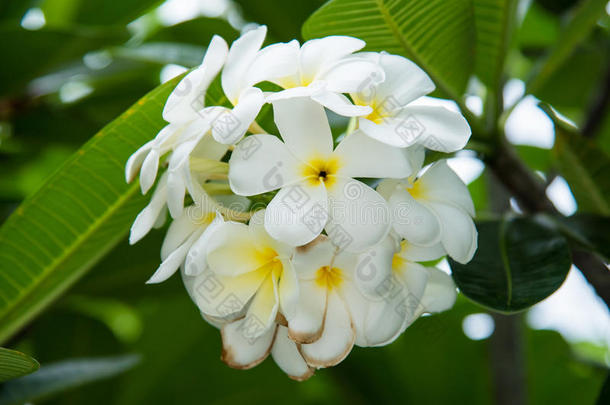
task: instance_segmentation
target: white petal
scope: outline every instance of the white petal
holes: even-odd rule
[[[388,236],[380,243],[368,251],[360,255],[354,274],[355,282],[359,289],[366,297],[379,298],[385,293],[385,282],[392,277],[392,261],[397,249],[396,242],[392,237]]]
[[[222,326],[221,332],[223,347],[221,360],[234,369],[249,369],[261,363],[268,355],[271,349],[275,334],[275,328],[270,328],[261,336],[254,339],[248,337],[247,332],[249,326],[247,319],[242,319]]]
[[[299,57],[301,72],[304,80],[308,82],[312,81],[320,71],[330,64],[352,53],[361,49],[365,46],[365,42],[357,38],[346,36],[329,36],[322,38],[309,40],[303,44]]]
[[[348,309],[339,295],[335,292],[331,292],[328,297],[328,303],[322,336],[316,342],[309,344],[303,344],[301,347],[301,352],[308,364],[317,367],[329,367],[337,364],[343,360],[350,352],[355,340],[355,332]]]
[[[302,98],[309,97],[317,91],[320,90],[315,87],[311,86],[308,87],[304,86],[299,86],[285,89],[274,93],[270,93],[266,94],[266,103],[274,103],[280,100],[286,100],[296,98]]]
[[[299,290],[297,276],[292,264],[289,260],[282,260],[283,269],[278,288],[280,308],[283,315],[288,318],[294,315],[297,309],[299,294]]]
[[[296,248],[293,258],[293,264],[299,280],[311,280],[315,279],[317,270],[325,266],[329,266],[335,254],[335,248],[326,235],[321,235],[308,244]]]
[[[392,97],[397,100],[392,103],[400,106],[404,106],[418,98],[431,92],[435,89],[435,85],[426,73],[411,61],[401,56],[383,53],[361,53],[357,55],[380,63],[385,73],[385,80],[378,85],[372,94],[368,93],[367,97],[374,96],[375,99],[382,101],[388,97]],[[357,95],[365,95],[361,93]]]
[[[313,375],[314,369],[309,367],[301,355],[296,345],[288,336],[288,329],[283,326],[278,326],[271,353],[273,358],[276,363],[290,378],[298,381],[302,381],[306,380]]]
[[[333,149],[333,139],[327,117],[322,106],[308,98],[293,98],[273,102],[274,114],[274,119],[280,133],[286,145],[293,153],[296,156],[302,160],[307,161],[315,157],[324,157],[331,153]]]
[[[229,180],[232,191],[236,194],[247,196],[259,194],[277,189],[285,185],[299,181],[301,177],[297,172],[297,167],[301,164],[281,141],[275,136],[263,134],[264,135],[250,135],[237,144],[229,162]]]
[[[293,316],[287,317],[290,338],[298,343],[311,343],[317,340],[321,337],[324,325],[324,319],[326,311],[327,299],[327,289],[319,286],[312,280],[301,280],[299,284],[300,291],[298,304],[296,307],[296,312]]]
[[[316,92],[311,95],[311,99],[322,105],[332,111],[342,116],[351,117],[361,116],[370,114],[372,111],[371,107],[367,106],[361,106],[352,104],[347,97],[342,94],[340,94],[328,91],[319,91],[321,92]]]
[[[153,147],[144,160],[140,172],[140,185],[142,194],[146,194],[150,189],[153,185],[158,171],[160,155],[159,150]]]
[[[395,128],[398,133],[405,141],[405,146],[408,146],[407,141],[415,134],[415,141],[429,149],[445,152],[451,152],[463,149],[470,137],[471,131],[468,123],[461,114],[447,109],[443,107],[433,106],[407,106],[401,110],[400,114],[397,118],[401,121]],[[414,131],[410,129],[415,124],[418,129]]]
[[[404,186],[399,185],[391,196],[388,202],[389,207],[392,213],[393,221],[393,229],[402,237],[415,244],[426,246],[430,246],[439,242],[441,238],[441,227],[439,220],[433,212],[417,200],[413,198]]]
[[[375,63],[365,59],[354,57],[339,60],[325,70],[317,79],[326,82],[326,88],[330,91],[340,93],[354,93],[360,91],[372,81],[378,82],[384,80],[384,71]]]
[[[215,35],[212,39],[202,62],[201,66],[186,75],[180,82],[168,98],[163,111],[163,118],[169,122],[185,122],[193,119],[197,112],[202,108],[206,90],[210,84],[219,72],[223,65],[227,56],[228,51],[226,42],[220,37]]]
[[[203,271],[200,275],[196,276],[193,283],[194,289],[195,302],[201,311],[207,315],[219,318],[231,318],[238,315],[243,314],[244,310],[265,279],[268,275],[268,271],[255,271],[234,277],[228,277],[219,275],[208,269]]]
[[[260,89],[252,87],[247,89],[241,93],[238,101],[233,110],[227,110],[216,118],[212,123],[212,132],[214,139],[220,143],[228,145],[234,144],[242,138],[258,114],[265,101],[263,93]]]
[[[299,45],[298,41],[294,40],[287,43],[279,43],[270,45],[265,47],[258,52],[248,72],[246,81],[249,86],[264,81],[274,82],[280,78],[295,74],[298,69],[298,59]]]
[[[394,295],[389,295],[382,300],[370,302],[364,323],[363,337],[359,340],[358,345],[366,347],[387,345],[395,340],[401,333],[405,322],[407,310],[407,293],[399,283],[395,283],[396,287],[396,291]]]
[[[183,263],[190,248],[197,238],[199,238],[204,229],[198,229],[181,245],[170,254],[167,257],[161,264],[154,274],[150,278],[146,283],[149,284],[153,284],[162,282],[166,280],[178,270]]]
[[[270,258],[265,255],[261,255],[257,245],[252,236],[247,226],[240,223],[230,222],[226,222],[217,226],[209,237],[209,242],[206,249],[206,256],[209,267],[217,274],[227,276],[238,276],[258,269],[268,264]]]
[[[245,80],[247,72],[255,58],[257,53],[262,45],[267,31],[266,26],[260,26],[257,28],[249,31],[233,42],[230,48],[221,77],[221,82],[223,90],[231,102],[235,104],[245,86]]]
[[[185,215],[171,222],[171,224],[164,239],[161,249],[161,259],[164,260],[201,226],[189,215]]]
[[[255,295],[245,317],[245,322],[251,327],[245,337],[253,338],[257,338],[273,325],[279,308],[279,300],[277,288],[277,280],[274,273],[270,273],[262,283]]]
[[[152,196],[150,203],[138,214],[131,227],[129,239],[129,243],[133,245],[143,238],[153,227],[160,215],[164,214],[164,210],[167,196],[167,176],[165,173],[161,178]]]
[[[341,175],[349,177],[382,178],[403,178],[411,175],[411,167],[410,163],[406,158],[403,151],[372,139],[364,134],[360,131],[355,131],[345,137],[337,147],[334,154],[340,157],[341,166],[340,171]]]
[[[306,180],[293,185],[283,187],[269,203],[265,212],[265,229],[272,237],[286,244],[293,246],[300,246],[310,242],[322,232],[328,220],[328,196],[324,185],[321,181],[317,186],[312,186]]]
[[[131,155],[126,163],[125,170],[125,178],[127,183],[131,183],[136,176],[141,167],[144,160],[148,154],[154,143],[153,139],[142,146]]]
[[[450,202],[462,208],[472,216],[475,215],[473,202],[467,187],[452,169],[447,164],[446,160],[441,160],[436,162],[429,168],[425,172],[417,181],[421,183],[420,187],[423,199],[445,203]]]
[[[428,274],[428,282],[422,299],[422,303],[425,312],[434,313],[446,310],[452,307],[456,301],[457,295],[456,288],[452,278],[447,274],[440,270],[435,268],[427,268]]]
[[[442,235],[441,240],[443,246],[447,252],[452,258],[460,263],[467,263],[472,259],[477,247],[477,230],[471,217],[462,209],[448,204],[444,204],[433,202],[426,202],[426,205],[432,209],[439,219],[441,226],[441,231]]]
[[[398,255],[409,261],[415,262],[419,262],[435,260],[440,258],[446,254],[445,250],[440,242],[436,244],[429,246],[420,246],[403,240],[402,244],[402,248]]]
[[[325,228],[328,236],[339,249],[345,249],[352,252],[361,252],[381,241],[387,234],[390,228],[390,213],[386,201],[375,191],[367,185],[356,180],[337,177],[336,182],[327,190],[329,195],[329,221]]]
[[[189,276],[195,276],[203,272],[207,267],[207,263],[205,255],[207,246],[212,235],[217,227],[224,223],[223,219],[221,214],[217,212],[212,222],[205,230],[201,236],[193,245],[189,251],[185,263],[185,274]]]

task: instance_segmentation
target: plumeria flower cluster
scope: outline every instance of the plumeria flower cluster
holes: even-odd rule
[[[341,363],[355,344],[362,347],[388,345],[421,315],[450,309],[457,296],[451,276],[429,264],[448,256],[464,264],[472,258],[477,246],[477,232],[473,222],[474,207],[466,186],[442,159],[424,166],[425,149],[454,153],[465,146],[471,134],[468,124],[458,112],[412,103],[435,89],[426,73],[405,57],[385,53],[359,52],[366,43],[353,37],[331,36],[304,42],[277,43],[263,47],[267,27],[261,26],[245,33],[230,46],[220,37],[214,36],[200,65],[184,76],[168,98],[162,115],[168,125],[132,155],[125,166],[127,182],[139,177],[143,194],[156,185],[149,203],[134,220],[129,243],[136,243],[153,228],[164,225],[168,212],[172,220],[161,248],[161,263],[148,282],[160,283],[180,271],[186,290],[206,321],[220,329],[223,346],[222,359],[231,367],[246,369],[261,363],[269,354],[287,375],[299,381],[309,378],[315,370]],[[328,120],[331,113],[349,118],[349,126],[334,136]],[[213,86],[220,87],[226,101],[221,105],[206,105],[206,95]],[[261,126],[273,127],[269,134]]]

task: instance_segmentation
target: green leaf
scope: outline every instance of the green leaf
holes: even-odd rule
[[[332,35],[349,35],[363,39],[367,42],[366,50],[387,52],[402,55],[412,60],[428,73],[441,91],[454,100],[460,100],[473,68],[475,34],[471,0],[457,0],[449,2],[442,0],[332,0],[315,12],[306,22],[303,27],[303,36],[308,39]]]
[[[560,217],[559,219],[567,236],[572,238],[587,248],[592,250],[604,256],[607,261],[610,260],[610,231],[610,216],[604,216],[583,213],[573,215],[569,217]]]
[[[44,13],[47,24],[54,27],[61,27],[74,24],[85,25],[122,25],[130,22],[146,11],[161,3],[163,0],[126,0],[116,1],[94,0],[43,0],[39,7],[41,8]]]
[[[607,0],[583,0],[574,11],[570,20],[562,30],[559,38],[556,44],[551,50],[545,59],[534,72],[527,86],[527,92],[535,94],[561,65],[570,57],[577,46],[586,38],[593,28],[598,20],[605,12]]]
[[[16,351],[0,347],[0,383],[9,380],[29,374],[37,370],[40,366],[36,360],[26,354]]]
[[[577,202],[580,211],[595,213],[605,215],[610,215],[610,177],[607,172],[610,168],[610,158],[593,140],[584,138],[580,134],[566,131],[556,125],[556,138],[553,153],[556,165],[559,171],[569,184]]]
[[[475,72],[481,81],[497,93],[500,89],[502,75],[504,71],[504,66],[508,49],[510,44],[515,22],[515,16],[518,0],[473,0],[476,34],[476,51]]]
[[[125,235],[135,215],[145,204],[146,199],[140,196],[138,184],[126,185],[124,179],[124,165],[129,155],[156,134],[164,125],[161,114],[166,98],[180,78],[176,78],[152,91],[114,121],[100,131],[47,180],[41,189],[23,203],[11,216],[0,229],[0,342],[9,337],[69,286],[94,264]]]
[[[300,28],[310,14],[324,3],[326,0],[301,0],[288,2],[284,0],[235,0],[239,6],[245,19],[254,22],[267,25],[270,38],[274,41],[289,41],[299,37],[300,33]]]
[[[479,247],[472,261],[465,265],[450,260],[454,281],[465,296],[484,306],[500,312],[514,312],[524,310],[552,294],[563,282],[571,266],[571,261],[567,242],[561,234],[529,219],[521,218],[507,218],[500,221],[481,222],[477,226],[479,234]]]
[[[82,57],[87,52],[109,45],[117,44],[128,39],[127,31],[123,29],[103,30],[78,28],[62,29],[43,29],[36,31],[29,31],[11,23],[0,26],[0,38],[10,38],[10,40],[0,40],[0,55],[2,55],[2,62],[0,66],[0,95],[2,94],[21,91],[23,86],[36,77],[47,73],[63,64]]]
[[[139,362],[139,357],[132,355],[114,357],[71,360],[41,367],[38,373],[5,383],[0,389],[0,405],[22,404],[43,398],[56,393],[94,381],[112,377],[128,370]]]

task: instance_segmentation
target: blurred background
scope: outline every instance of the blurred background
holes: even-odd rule
[[[297,403],[365,403],[374,402],[490,404],[506,375],[500,368],[506,362],[518,365],[512,377],[520,380],[530,404],[594,404],[610,366],[610,312],[598,297],[575,268],[558,291],[523,314],[509,317],[490,314],[461,295],[452,311],[419,320],[392,345],[374,349],[356,349],[340,366],[318,372],[304,384],[289,380],[269,359],[251,371],[231,370],[220,361],[221,341],[217,330],[204,322],[176,276],[161,285],[143,285],[159,263],[158,254],[164,231],[160,229],[132,248],[124,240],[52,306],[4,345],[30,354],[53,373],[66,373],[62,384],[55,383],[37,403],[60,404],[181,404],[289,401]],[[299,38],[301,25],[324,1],[238,0],[120,0],[0,0],[0,223],[83,143],[151,89],[198,64],[213,33],[231,42],[252,22],[269,25],[269,43]],[[507,137],[530,166],[548,175],[555,127],[538,105],[539,98],[549,102],[567,119],[579,122],[610,70],[610,16],[606,15],[585,41],[537,94],[523,98],[524,81],[540,56],[558,40],[565,17],[577,2],[573,0],[534,0],[519,2],[518,45],[507,61],[510,78],[503,91],[508,106],[519,100],[505,126]],[[462,151],[449,161],[471,190],[479,217],[489,211],[487,171],[473,152]],[[566,180],[553,174],[546,193],[560,211],[568,216],[578,208]],[[610,115],[606,112],[598,137],[600,145],[610,154]],[[476,83],[469,87],[466,103],[474,113],[483,110]],[[455,103],[427,97],[422,102],[456,108]]]

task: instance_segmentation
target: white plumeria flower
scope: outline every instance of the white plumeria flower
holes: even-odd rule
[[[221,76],[221,85],[226,96],[233,106],[233,109],[221,108],[210,112],[213,120],[212,129],[212,134],[217,141],[224,144],[233,144],[241,139],[255,119],[265,102],[265,98],[261,89],[253,86],[264,81],[270,81],[282,76],[293,73],[296,68],[290,59],[289,49],[278,47],[272,48],[272,59],[264,58],[267,62],[264,66],[254,66],[255,60],[260,59],[262,55],[271,55],[266,49],[260,50],[265,38],[267,30],[266,26],[260,26],[257,28],[249,31],[244,34],[231,45]]]
[[[393,229],[402,237],[414,244],[430,246],[440,243],[450,257],[461,263],[468,263],[476,251],[478,234],[472,218],[475,216],[474,205],[467,187],[448,165],[446,160],[439,160],[433,164],[418,177],[412,176],[402,180],[384,180],[376,190],[386,197],[393,216]],[[418,167],[416,174],[423,163],[423,149],[409,149],[410,161]]]
[[[335,244],[353,251],[363,250],[382,240],[389,230],[389,214],[385,200],[369,186],[352,178],[364,177],[375,178],[400,178],[411,174],[411,167],[402,151],[374,140],[357,131],[347,135],[333,151],[333,139],[326,115],[322,106],[308,98],[294,98],[274,102],[274,117],[284,143],[278,137],[266,134],[249,136],[237,145],[229,162],[229,182],[234,194],[250,196],[281,189],[266,208],[265,228],[272,237],[294,246],[303,245],[313,240],[325,229]]]
[[[262,223],[265,211],[258,211],[252,218],[249,225],[233,222],[226,222],[219,225],[209,234],[205,249],[205,256],[198,253],[193,262],[200,270],[188,269],[192,265],[187,258],[187,270],[192,274],[196,274],[195,283],[207,285],[200,292],[200,296],[195,300],[201,311],[211,317],[222,319],[232,319],[244,315],[250,334],[246,337],[254,340],[269,330],[274,323],[279,310],[285,314],[294,312],[298,294],[297,280],[291,261],[294,248],[275,240],[268,235]],[[219,285],[219,290],[206,293],[205,290]]]
[[[405,57],[383,53],[361,53],[357,55],[364,59],[374,61],[382,67],[385,73],[385,80],[377,84],[372,84],[350,94],[356,105],[371,106],[372,112],[366,116],[358,118],[358,127],[367,135],[377,140],[396,147],[406,147],[416,144],[422,144],[430,149],[446,152],[451,152],[464,148],[471,134],[470,127],[462,115],[439,106],[408,105],[413,101],[433,91],[435,87],[428,75],[411,61]]]
[[[248,321],[244,318],[222,325],[221,334],[223,346],[221,360],[232,368],[241,369],[249,369],[261,363],[270,353],[278,366],[291,378],[298,381],[305,381],[314,374],[315,369],[305,361],[296,343],[289,338],[287,328],[278,324],[270,328],[262,335],[255,339],[248,338]]]
[[[145,236],[156,225],[163,225],[168,207],[176,213],[173,217],[181,217],[184,198],[184,188],[188,189],[195,203],[203,206],[210,201],[200,185],[211,175],[219,170],[226,170],[226,164],[218,161],[226,152],[227,146],[217,143],[211,136],[205,136],[189,156],[190,161],[194,161],[193,165],[187,165],[177,172],[170,170],[163,174],[160,179],[149,203],[138,215],[132,225],[129,240],[129,244],[135,244]],[[170,185],[169,179],[173,181]]]
[[[163,282],[173,275],[180,267],[184,266],[188,255],[191,250],[200,251],[207,245],[210,236],[213,232],[220,224],[224,223],[221,214],[213,210],[214,206],[210,203],[203,206],[194,205],[187,207],[184,215],[172,222],[167,232],[161,248],[161,255],[162,263],[147,282],[149,284],[153,284]]]
[[[300,344],[300,350],[307,363],[318,368],[332,366],[342,361],[350,352],[359,332],[354,321],[362,307],[366,307],[366,298],[359,292],[355,282],[358,256],[338,249],[323,235],[306,246],[298,248],[294,259],[294,263],[299,282],[299,301],[294,316],[286,316],[288,324],[288,333],[291,339]]]
[[[384,241],[360,256],[356,273],[356,282],[361,292],[367,297],[368,305],[357,312],[358,316],[355,319],[361,332],[356,343],[360,346],[379,346],[391,343],[424,312],[432,313],[442,311],[451,307],[455,301],[457,294],[451,277],[436,268],[422,266],[416,262],[438,259],[444,255],[444,249],[439,245],[429,247],[417,246],[400,239],[397,235],[389,235]]]
[[[186,142],[201,138],[210,129],[210,123],[201,112],[204,108],[204,96],[212,80],[217,76],[225,61],[228,51],[227,43],[220,36],[214,36],[203,59],[202,64],[184,77],[170,95],[167,100],[163,112],[163,117],[169,124],[161,130],[155,138],[144,145],[131,155],[126,164],[125,174],[127,182],[131,182],[140,170],[140,183],[143,195],[153,186],[158,170],[160,157]],[[195,146],[196,142],[191,142],[192,148]]]
[[[329,36],[322,38],[310,40],[301,45],[295,40],[288,43],[270,45],[261,51],[253,65],[253,69],[257,71],[263,71],[274,64],[280,53],[283,57],[287,52],[294,67],[280,77],[266,79],[280,86],[285,90],[267,95],[267,101],[271,102],[282,99],[307,96],[340,115],[349,116],[358,116],[372,113],[372,109],[366,105],[362,106],[354,105],[341,93],[355,93],[371,82],[376,83],[383,81],[384,73],[375,61],[349,56],[367,45],[362,40],[347,36]]]

